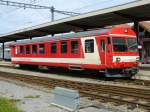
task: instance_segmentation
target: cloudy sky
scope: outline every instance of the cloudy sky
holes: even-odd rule
[[[14,7],[0,5],[0,34],[4,34],[5,33],[10,32],[27,27],[37,25],[42,23],[49,22],[51,18],[50,11],[46,9],[39,10],[31,9],[26,9]],[[22,2],[26,3],[42,5],[47,6],[54,6],[56,10],[70,11],[79,13],[83,13],[92,11],[97,10],[102,8],[106,8],[108,7],[126,3],[129,2],[136,1],[134,0],[95,0],[7,0],[9,1]],[[69,16],[60,15],[62,14],[56,14],[55,12],[55,20],[63,18]]]

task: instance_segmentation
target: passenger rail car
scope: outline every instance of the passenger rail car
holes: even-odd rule
[[[14,43],[11,47],[11,56],[12,54],[11,60],[13,64],[28,65],[38,65],[50,67],[61,67],[76,70],[92,70],[102,72],[108,77],[130,77],[134,75],[138,72],[138,66],[139,56],[137,46],[136,36],[134,31],[131,28],[115,27],[116,28],[91,31],[90,31],[75,33],[59,36],[49,37],[47,38],[43,37],[41,41],[36,41],[32,40],[27,42],[18,43]]]

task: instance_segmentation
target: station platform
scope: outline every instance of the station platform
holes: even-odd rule
[[[140,69],[138,73],[135,77],[137,79],[150,80],[150,64],[140,64],[139,67]]]
[[[150,64],[140,64],[139,67],[141,70],[149,70],[150,72]]]
[[[11,61],[0,61],[0,66],[7,66],[5,67],[10,66],[15,66],[11,64]]]

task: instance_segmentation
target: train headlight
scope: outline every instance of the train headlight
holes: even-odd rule
[[[120,62],[121,60],[120,56],[119,58],[118,56],[116,59],[116,62]]]
[[[128,28],[125,28],[124,32],[127,33],[128,33]]]

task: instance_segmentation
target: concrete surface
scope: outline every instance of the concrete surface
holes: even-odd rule
[[[3,66],[13,66],[13,64],[11,64],[11,61],[0,61],[0,65]]]
[[[113,112],[111,111],[106,110],[108,111],[105,110],[107,109],[100,109],[93,107],[89,107],[84,109],[79,110],[79,112]]]
[[[38,90],[35,90],[35,89],[24,86],[22,86],[10,83],[4,81],[0,81],[0,96],[6,97],[12,99],[20,101],[17,104],[18,108],[19,108],[25,112],[55,112],[53,111],[58,112],[67,112],[64,110],[56,107],[52,107],[50,104],[52,101],[52,96],[53,98],[52,94],[43,92]]]
[[[13,99],[17,101],[18,101],[17,104],[18,108],[19,108],[25,112],[68,112],[67,110],[51,105],[51,104],[53,101],[53,94],[52,94],[49,89],[49,92],[40,90],[40,89],[38,90],[32,87],[27,86],[23,85],[21,85],[10,82],[0,80],[0,97],[7,97],[9,99]],[[86,98],[81,98],[81,110],[80,108],[79,112],[87,112],[88,109],[88,112],[113,112],[111,111],[110,111],[103,106],[103,108],[101,105],[101,108],[91,107],[90,106],[95,104],[96,103],[95,101],[91,101]],[[102,111],[103,110],[105,111]]]

